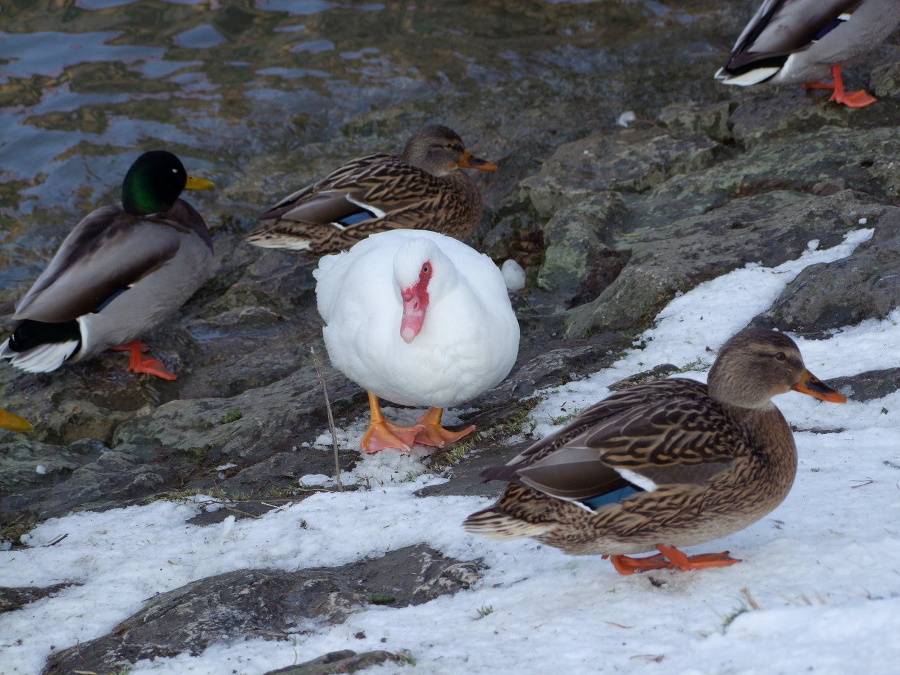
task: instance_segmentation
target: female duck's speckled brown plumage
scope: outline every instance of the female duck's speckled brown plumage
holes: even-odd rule
[[[345,251],[370,234],[398,228],[433,230],[460,239],[469,235],[480,222],[482,213],[481,195],[474,181],[459,168],[495,170],[496,166],[471,154],[456,133],[447,127],[437,125],[423,128],[412,137],[400,155],[378,153],[353,160],[320,181],[285,198],[260,217],[264,229],[249,235],[246,241],[257,246],[298,250],[316,257]]]
[[[797,469],[796,449],[790,428],[770,398],[793,389],[831,402],[843,402],[845,397],[820,382],[806,369],[795,343],[784,334],[756,329],[740,332],[723,346],[711,370],[708,385],[680,377],[642,385],[617,393],[588,409],[561,430],[534,444],[505,466],[487,470],[484,477],[512,482],[496,504],[469,516],[463,525],[468,531],[500,539],[531,537],[575,555],[611,555],[617,570],[623,573],[667,567],[687,569],[736,563],[724,553],[689,558],[673,547],[701,544],[741,530],[773,510],[787,496]],[[625,556],[660,549],[661,555],[636,559]]]

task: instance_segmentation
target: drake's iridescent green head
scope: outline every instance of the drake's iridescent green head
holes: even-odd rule
[[[122,187],[122,201],[124,210],[131,215],[144,216],[168,210],[176,201],[184,189],[208,189],[214,187],[210,181],[188,175],[181,161],[173,154],[167,151],[150,151],[141,155],[130,167],[124,179]]]

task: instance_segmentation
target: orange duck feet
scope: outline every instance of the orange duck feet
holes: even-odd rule
[[[729,552],[696,555],[690,557],[674,547],[663,545],[657,545],[661,554],[642,558],[637,558],[621,555],[604,556],[609,558],[615,568],[620,574],[627,575],[657,569],[677,569],[686,571],[733,565],[741,560],[729,557]]]
[[[832,67],[833,83],[819,82],[804,83],[803,87],[807,89],[832,89],[833,91],[830,101],[845,105],[854,108],[859,108],[864,107],[876,102],[878,99],[870,95],[866,91],[862,90],[851,92],[845,91],[842,76],[842,69],[840,65],[836,65]]]
[[[449,431],[441,426],[443,408],[430,408],[424,415],[417,420],[420,430],[415,438],[415,443],[442,448],[459,440],[475,431],[476,426],[472,425],[458,432]]]
[[[149,347],[143,344],[138,339],[124,345],[109,348],[114,351],[130,351],[129,364],[126,369],[129,372],[142,373],[154,375],[161,378],[172,381],[176,380],[177,376],[166,368],[160,360],[144,356],[144,353],[149,351]]]
[[[407,452],[411,450],[416,440],[416,436],[421,430],[420,426],[406,427],[398,426],[383,420],[379,422],[372,422],[361,440],[360,445],[362,452],[369,454],[374,454],[384,449],[391,448]]]

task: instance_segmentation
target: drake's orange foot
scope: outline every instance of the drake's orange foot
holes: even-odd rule
[[[833,83],[819,82],[804,83],[803,87],[807,89],[834,89],[830,101],[845,105],[854,108],[859,108],[864,107],[876,102],[877,98],[873,97],[863,90],[851,92],[845,91],[842,75],[842,68],[840,64],[832,66]]]
[[[616,556],[609,556],[612,563],[618,572],[625,575],[657,569],[676,569],[687,571],[715,567],[728,566],[738,563],[740,559],[731,558],[728,552],[704,554],[689,557],[677,548],[664,545],[657,545],[660,554],[643,558],[634,558],[622,555]]]
[[[834,83],[824,82],[807,82],[802,84],[803,89],[834,89],[835,87]]]
[[[144,356],[143,353],[149,351],[149,347],[143,344],[139,340],[135,340],[125,345],[110,348],[115,351],[130,351],[129,364],[126,369],[129,372],[141,373],[154,375],[163,379],[173,381],[177,379],[177,376],[166,368],[160,360]]]
[[[126,344],[108,347],[110,351],[122,352],[126,351],[131,352],[136,349],[143,353],[149,352],[150,348],[138,340],[134,340]]]
[[[449,431],[441,426],[443,408],[430,408],[424,415],[417,420],[418,424],[421,428],[414,441],[420,444],[442,448],[459,440],[475,431],[476,426],[472,425],[458,432]]]
[[[870,95],[864,90],[860,90],[852,92],[842,92],[839,94],[836,90],[830,98],[830,100],[853,108],[861,108],[877,102],[877,98]]]

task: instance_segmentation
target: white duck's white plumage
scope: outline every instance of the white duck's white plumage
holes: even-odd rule
[[[900,0],[765,0],[738,38],[726,65],[717,72],[715,77],[727,84],[746,86],[765,81],[781,84],[807,82],[827,77],[834,66],[852,59],[868,51],[888,37],[900,22]]]
[[[518,354],[519,328],[501,271],[491,259],[459,241],[428,230],[395,230],[372,235],[343,253],[322,258],[315,273],[318,310],[326,324],[322,332],[332,364],[352,380],[382,398],[398,404],[417,406],[450,407],[469,400],[498,384],[510,371]],[[416,284],[426,263],[433,269],[427,286],[428,304],[420,332],[408,342],[401,336],[402,300],[400,291]]]

